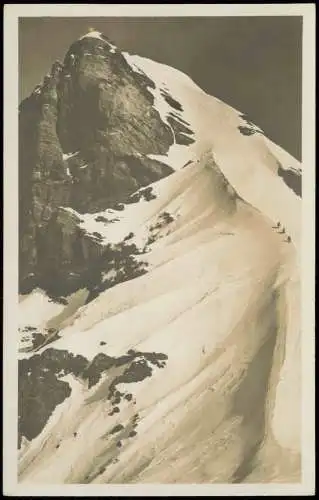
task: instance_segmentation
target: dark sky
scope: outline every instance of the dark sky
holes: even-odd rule
[[[25,98],[42,79],[56,58],[62,60],[70,44],[88,31],[89,27],[105,33],[119,48],[172,66],[186,73],[204,90],[247,114],[267,135],[297,158],[301,157],[301,63],[302,17],[263,17],[241,17],[129,18],[83,18],[20,18],[19,38],[20,98]]]

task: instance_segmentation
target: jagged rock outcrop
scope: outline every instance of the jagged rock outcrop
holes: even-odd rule
[[[172,129],[162,121],[158,111],[153,106],[154,97],[147,88],[155,85],[147,77],[133,71],[123,55],[102,35],[98,38],[84,37],[70,46],[63,63],[56,61],[41,85],[37,86],[31,96],[21,102],[19,118],[20,250],[20,286],[24,289],[48,280],[50,275],[55,280],[66,273],[85,266],[86,259],[97,253],[98,243],[89,241],[79,229],[68,212],[63,214],[59,207],[70,207],[84,214],[105,209],[125,199],[137,189],[171,173],[172,169],[158,161],[147,158],[147,154],[165,154],[173,141]],[[79,243],[88,250],[79,254]]]

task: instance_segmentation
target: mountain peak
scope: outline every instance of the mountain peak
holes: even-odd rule
[[[300,474],[298,407],[299,402],[299,263],[301,192],[300,164],[275,144],[245,115],[202,91],[190,78],[179,71],[148,59],[116,50],[105,35],[93,29],[70,46],[63,62],[56,62],[33,98],[23,104],[19,117],[19,317],[19,482],[94,484],[153,482],[207,482],[252,483],[261,476],[263,481],[297,481]],[[94,419],[94,428],[87,447],[88,431]],[[206,416],[198,427],[198,414]]]
[[[104,35],[100,32],[92,28],[89,28],[89,30],[86,34],[81,37],[80,36],[80,40],[84,39],[85,38],[95,38],[99,39],[103,41],[105,41],[105,39]]]
[[[101,41],[108,45],[110,51],[114,53],[117,49],[118,50],[115,44],[103,33],[93,28],[89,28],[89,31],[78,39],[78,41],[80,41],[88,39],[95,39],[99,41]]]

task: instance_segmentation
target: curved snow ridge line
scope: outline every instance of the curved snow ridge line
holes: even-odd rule
[[[109,210],[95,214],[85,214],[85,222],[80,225],[90,234],[97,232],[103,236],[103,242],[122,242],[130,230],[133,237],[129,240],[142,248],[146,241],[150,226],[165,208],[169,213],[175,215],[185,211],[183,207],[189,206],[189,201],[195,202],[195,194],[201,198],[201,204],[205,201],[205,205],[200,209],[205,211],[200,216],[200,212],[193,214],[192,218],[202,216],[205,212],[213,214],[213,207],[221,201],[210,187],[211,182],[215,181],[210,178],[214,171],[218,172],[218,167],[215,162],[213,154],[206,153],[197,164],[193,165],[193,168],[186,169],[158,181],[149,186],[153,188],[158,197],[149,201],[141,199],[136,203],[124,204],[124,210],[119,213]],[[115,212],[118,220],[110,218],[109,223],[95,221],[98,217],[107,219],[110,211],[111,218]],[[213,170],[203,168],[213,161]],[[79,216],[75,211],[69,209],[74,215]]]
[[[234,187],[241,197],[261,212],[270,218],[274,222],[278,221],[284,226],[286,235],[291,235],[294,244],[299,250],[300,242],[301,204],[300,200],[286,185],[277,174],[268,169],[260,168],[253,171],[249,171],[238,162],[235,169],[232,156],[216,150],[214,152],[216,160],[220,168],[228,180]]]
[[[281,190],[288,203],[285,215],[290,219],[289,213],[295,213],[295,198],[288,195],[289,189],[277,174],[278,161],[288,168],[292,162],[292,157],[284,152],[281,148],[276,147],[263,136],[254,136],[246,137],[239,133],[238,127],[242,121],[241,114],[232,108],[211,96],[198,92],[197,88],[193,86],[188,88],[182,100],[184,104],[184,116],[191,125],[192,129],[200,139],[191,148],[199,154],[208,151],[218,152],[218,160],[223,171],[225,165],[224,156],[231,161],[224,173],[232,185],[237,186],[238,182],[233,182],[236,172],[241,170],[241,180],[239,186],[252,181],[249,177],[256,176],[258,170],[261,181],[264,175],[263,171],[268,168],[276,173],[276,177],[273,177],[273,182],[277,192]],[[272,189],[269,193],[261,192],[263,183],[258,181],[253,189],[258,190],[258,196],[248,197],[243,195],[242,189],[238,189],[242,196],[250,203],[256,206],[255,200],[259,197],[264,198],[268,196],[270,202]],[[282,202],[280,193],[277,203],[278,215],[282,219],[282,210],[279,206]],[[297,232],[291,228],[296,224],[289,222],[290,230],[298,240]],[[272,209],[267,213],[274,220],[278,218]],[[268,154],[275,148],[276,156]],[[174,84],[173,78],[168,85]],[[173,95],[178,95],[177,88]],[[283,217],[284,224],[287,217]],[[233,148],[228,148],[231,143]],[[181,86],[180,92],[184,91]],[[151,63],[152,68],[155,65]]]
[[[149,328],[151,337],[149,339],[149,343],[154,349],[154,342],[162,347],[164,346],[167,342],[173,357],[172,360],[176,361],[178,366],[185,356],[184,357],[185,341],[185,327],[188,334],[187,338],[192,340],[192,342],[197,342],[191,344],[192,355],[191,358],[195,364],[195,368],[198,360],[194,359],[197,354],[201,349],[204,340],[204,344],[207,343],[206,336],[209,338],[209,342],[215,341],[220,339],[216,339],[219,329],[222,333],[223,329],[221,325],[221,318],[217,315],[221,304],[227,302],[229,307],[234,311],[235,309],[236,315],[234,312],[234,319],[239,317],[242,312],[242,303],[238,303],[239,292],[244,291],[240,289],[235,289],[230,282],[230,290],[225,288],[225,274],[227,275],[226,271],[224,267],[225,263],[222,258],[215,258],[213,253],[208,249],[207,256],[210,262],[218,261],[218,266],[215,266],[221,268],[221,278],[224,288],[223,293],[219,295],[218,299],[215,303],[216,309],[213,309],[211,303],[205,304],[205,302],[201,302],[201,306],[207,306],[206,314],[199,314],[200,310],[196,312],[195,324],[188,320],[191,318],[183,318],[186,325],[186,328],[185,325],[180,328],[176,328],[176,321],[173,329],[171,326],[170,331],[167,332],[167,328],[162,330],[164,331],[155,333],[155,328],[152,328],[151,325],[147,325]],[[161,378],[161,384],[158,378],[156,383],[156,375],[153,380],[149,380],[147,386],[149,387],[142,390],[142,386],[135,389],[138,394],[138,399],[140,399],[140,404],[142,408],[148,407],[151,402],[151,399],[155,397],[156,401],[160,401],[162,396],[161,393],[161,387],[166,386],[164,385]],[[220,374],[219,381],[216,385],[215,393],[219,394],[219,391],[221,391],[220,396],[224,398],[224,393],[231,382],[231,378],[235,377],[229,377],[232,364],[232,360],[228,360],[228,371],[229,375],[225,374],[224,376],[224,367]],[[215,310],[214,317],[214,323],[217,327],[217,331],[213,337],[211,330],[207,330],[207,325],[205,329],[203,324],[197,322],[196,318],[205,318],[209,320],[211,325],[211,318],[212,310]],[[248,285],[247,291],[250,297],[253,299],[251,304],[253,308],[256,292],[256,288],[252,282],[250,288],[249,284],[249,280],[246,286]],[[120,349],[117,339],[120,339],[124,336],[114,334],[113,328],[110,328],[110,336],[112,333],[112,337],[117,343],[117,349]],[[181,376],[190,375],[188,366],[187,369],[178,371]],[[183,439],[183,433],[180,433],[178,438],[181,446],[184,446],[185,442]],[[61,467],[61,455],[57,455],[56,458],[52,457],[54,463],[56,459],[56,464],[59,463]],[[93,339],[91,333],[93,332],[91,331],[88,336],[88,342],[90,342],[89,348],[92,348],[92,343]],[[233,309],[229,300],[230,296],[229,293],[230,291],[236,307]],[[169,447],[167,447],[165,452],[163,449],[164,454],[168,454],[169,459],[173,458],[170,452]],[[201,279],[198,283],[202,286],[206,288],[208,284]],[[129,342],[133,341],[131,328],[127,333],[129,336]],[[261,296],[265,290],[263,281],[260,284]],[[211,438],[210,431],[202,437],[206,440]],[[73,347],[79,344],[79,337],[74,339]],[[45,469],[45,466],[43,464],[39,466],[38,473],[41,475],[40,471]],[[180,303],[180,299],[175,300],[171,300],[172,305]],[[126,316],[126,323],[131,325],[134,323]],[[145,324],[145,316],[140,309],[139,316],[143,318]],[[99,325],[104,334],[106,329],[104,324]],[[240,439],[240,432],[233,432],[236,438]],[[173,438],[177,436],[173,432],[171,435],[169,431],[168,433],[169,434],[168,438]],[[191,288],[193,288],[194,279],[188,276],[188,277],[191,282]],[[147,346],[147,340],[145,341],[141,335],[140,340]],[[231,327],[227,328],[224,324],[225,328],[225,333],[231,331]],[[163,426],[163,433],[165,434],[166,429],[168,432],[168,427]],[[247,364],[247,358],[246,353],[243,357],[243,359]],[[247,296],[245,296],[241,298],[246,304]],[[199,335],[194,336],[193,333],[195,328]],[[214,399],[215,403],[220,405],[220,400]],[[203,412],[208,410],[206,404],[203,408]],[[225,254],[225,249],[221,246],[220,250]],[[153,441],[153,434],[149,437],[149,441]],[[252,324],[252,332],[256,333],[254,326]],[[166,381],[175,378],[171,377],[166,377]],[[195,403],[198,398],[198,395],[194,395]],[[201,261],[203,260],[200,255],[196,254],[200,258],[197,260]],[[157,306],[156,310],[163,311],[163,307],[159,309]],[[246,256],[246,260],[250,262],[250,257]],[[185,264],[184,266],[182,262],[181,269],[185,269]],[[143,473],[144,477],[148,475],[148,472]],[[208,268],[206,267],[205,271],[205,275],[207,274]],[[143,447],[143,440],[141,443],[139,440],[139,444]],[[172,336],[175,337],[175,341],[172,342]],[[207,358],[207,362],[211,365],[210,360]],[[187,443],[187,440],[187,434],[185,434],[185,439]],[[110,301],[107,298],[107,304],[109,305]],[[229,344],[227,347],[227,351],[230,352],[229,348]],[[185,362],[189,363],[187,356]],[[171,283],[168,281],[168,285],[170,288]],[[212,280],[215,282],[214,276],[212,276]],[[177,334],[183,332],[183,336]],[[175,373],[175,363],[173,367],[174,369],[174,375]],[[127,341],[128,339],[123,338],[123,341]],[[187,454],[183,453],[184,459]],[[185,287],[182,289],[185,294]],[[70,456],[68,453],[67,456],[70,460]],[[125,466],[130,466],[127,462]],[[252,293],[248,292],[251,288]],[[244,252],[246,254],[246,245]],[[189,313],[190,315],[192,311],[190,309]],[[245,326],[245,330],[247,330],[247,326]],[[124,290],[123,290],[121,294],[122,296]],[[175,357],[173,356],[175,351]],[[155,280],[157,283],[158,279]],[[255,340],[256,335],[254,335]],[[156,431],[159,429],[157,427]],[[217,476],[212,476],[215,478]],[[184,377],[182,381],[183,383]],[[145,427],[147,428],[147,424]],[[135,293],[136,295],[136,288]],[[215,461],[216,464],[216,458]]]
[[[168,206],[182,191],[185,188],[190,184],[195,177],[202,175],[200,167],[196,164],[197,169],[182,169],[164,178],[147,185],[132,193],[131,197],[150,187],[155,198],[148,201],[141,197],[138,202],[130,203],[123,203],[123,210],[120,211],[109,209],[91,214],[82,214],[78,212],[70,207],[60,207],[65,211],[70,213],[79,221],[78,224],[85,231],[88,236],[94,236],[94,232],[101,235],[101,239],[96,241],[102,245],[119,243],[124,241],[125,237],[131,233],[133,234],[128,243],[134,242],[139,249],[143,249],[149,235],[149,226]]]
[[[167,308],[159,307],[161,311],[169,311],[176,301],[167,302],[164,298],[167,293],[167,287],[178,295],[190,280],[205,293],[207,287],[216,286],[216,278],[215,274],[218,270],[218,266],[211,264],[211,260],[218,262],[222,269],[220,278],[224,286],[229,282],[231,288],[234,288],[234,274],[236,270],[236,264],[228,263],[227,255],[232,251],[234,242],[229,240],[228,254],[225,251],[225,243],[208,240],[200,241],[187,252],[187,248],[181,248],[179,253],[172,261],[163,261],[162,265],[137,280],[125,283],[113,289],[107,290],[91,303],[86,305],[70,327],[63,332],[63,338],[54,344],[58,348],[77,349],[72,341],[72,336],[78,346],[77,340],[82,339],[80,343],[86,355],[93,349],[92,356],[96,348],[93,331],[99,336],[99,331],[104,331],[104,320],[108,321],[105,325],[106,331],[113,332],[115,325],[129,314],[137,315],[138,323],[134,326],[153,331],[156,325],[151,328],[150,317],[147,324],[143,324],[146,312],[141,315],[136,307],[155,308],[150,301],[164,300]],[[244,266],[242,271],[243,277],[237,275],[236,281],[243,284],[245,272],[250,274],[251,265],[258,266],[260,258],[255,262],[256,258],[244,249],[244,244],[253,243],[253,235],[249,236],[249,241],[245,234],[243,238],[239,239],[237,245],[241,240],[240,247],[243,258],[249,261],[249,267]],[[125,349],[125,345],[118,344],[121,338],[117,336],[112,339],[107,339],[109,349],[116,339],[117,349]],[[135,322],[131,318],[130,347],[134,341],[132,329]],[[228,273],[233,277],[222,274],[227,262]],[[130,289],[134,296],[138,293],[139,301],[130,297]],[[115,308],[111,304],[116,304],[118,299],[123,305]],[[191,269],[187,277],[183,271],[185,267]],[[192,293],[200,293],[195,287]],[[109,304],[107,309],[102,305],[105,303]],[[127,297],[124,305],[122,296]],[[165,319],[166,315],[162,314],[161,319]],[[258,274],[256,269],[255,275],[258,279]],[[191,272],[196,274],[191,278]],[[249,280],[256,277],[253,274]],[[154,314],[154,320],[158,317]],[[197,262],[191,266],[189,264]],[[170,280],[165,279],[170,276]]]
[[[201,164],[194,164],[193,168],[182,170],[151,184],[147,188],[151,188],[155,198],[148,201],[142,198],[138,202],[125,204],[121,212],[111,213],[111,218],[108,210],[94,214],[81,215],[83,222],[79,224],[89,235],[100,234],[102,238],[98,241],[101,245],[105,244],[125,242],[126,237],[130,236],[128,243],[134,243],[142,251],[146,245],[154,224],[165,230],[176,226],[177,220],[182,214],[187,198],[197,203],[195,199],[203,191],[207,208],[202,209],[211,211],[216,202],[211,206],[210,184],[214,181],[210,180],[214,172],[206,169]],[[172,220],[167,222],[159,220],[162,214],[170,215]],[[71,209],[70,212],[79,217],[81,216]],[[142,188],[131,196],[146,189]],[[157,231],[161,235],[163,231]],[[177,222],[180,227],[181,222]]]

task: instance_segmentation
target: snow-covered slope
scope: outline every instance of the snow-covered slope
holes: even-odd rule
[[[189,123],[197,138],[196,142],[188,147],[173,145],[168,154],[170,164],[176,169],[181,167],[188,161],[208,151],[213,151],[215,159],[220,169],[242,197],[272,219],[277,219],[284,224],[298,246],[300,237],[298,216],[300,199],[283,183],[277,172],[279,164],[284,169],[291,169],[300,170],[300,165],[298,161],[278,146],[257,131],[251,135],[244,135],[239,128],[245,125],[242,114],[219,100],[205,93],[188,77],[182,73],[169,67],[138,56],[131,56],[127,59],[136,67],[141,68],[157,85],[157,94],[166,89],[182,103],[183,108],[182,112],[171,110],[167,112],[160,99],[158,105],[161,116],[173,111],[175,116],[180,116]]]
[[[111,282],[120,270],[116,264],[104,273],[110,284],[88,301],[88,292],[82,289],[66,299],[64,304],[51,304],[39,289],[22,300],[20,323],[36,328],[54,326],[50,342],[20,355],[24,394],[21,405],[21,440],[19,454],[19,481],[54,483],[178,483],[289,482],[300,481],[300,373],[299,262],[301,199],[278,174],[278,168],[301,173],[301,164],[266,137],[238,111],[205,93],[187,76],[174,69],[140,57],[124,54],[134,72],[144,73],[153,83],[154,104],[164,122],[171,126],[170,116],[189,130],[184,133],[195,141],[172,145],[167,154],[154,158],[174,168],[174,173],[138,191],[119,211],[111,209],[93,214],[78,214],[68,206],[63,209],[78,216],[79,227],[104,247],[126,243],[135,246],[135,260],[145,265],[143,273],[129,280]],[[35,318],[30,311],[42,308]]]

